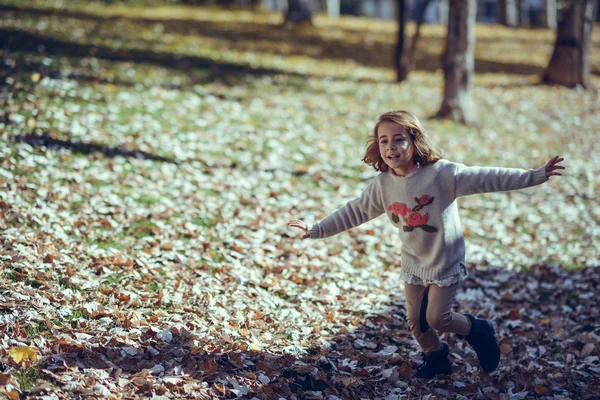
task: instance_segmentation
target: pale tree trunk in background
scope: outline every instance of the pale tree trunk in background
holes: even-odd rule
[[[448,0],[437,0],[437,17],[438,23],[443,24],[447,24],[448,20],[449,9]]]
[[[518,22],[519,26],[523,26],[525,27],[530,26],[529,9],[529,0],[517,0],[518,13],[519,19],[518,17]]]
[[[305,1],[301,0],[288,0],[288,6],[287,10],[285,14],[285,23],[290,22],[298,24],[301,23],[308,23],[312,25],[312,12],[309,6]]]
[[[597,0],[572,0],[567,10],[559,16],[557,35],[554,50],[548,66],[541,80],[545,83],[553,83],[569,87],[575,87],[579,85],[586,89],[591,89],[592,85],[590,80],[589,59],[588,55],[591,38],[591,32],[596,14]]]
[[[498,0],[498,10],[499,22],[504,25],[511,27],[517,26],[519,22],[519,13],[518,0]]]
[[[475,23],[477,4],[477,0],[450,0],[450,8],[445,51],[442,60],[444,76],[444,87],[442,103],[436,117],[441,118],[448,118],[466,124],[473,124],[477,121],[472,97],[471,86],[471,81],[474,70]]]
[[[327,9],[328,15],[333,16],[340,16],[341,0],[327,0]]]
[[[322,12],[330,16],[336,17],[340,15],[340,11],[341,1],[339,0],[320,0]]]
[[[545,3],[544,17],[546,27],[553,29],[556,29],[557,25],[557,0],[546,0]]]

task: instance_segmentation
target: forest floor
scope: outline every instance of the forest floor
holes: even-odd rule
[[[473,128],[430,118],[440,106],[443,82],[438,66],[444,38],[442,26],[425,26],[416,71],[400,85],[388,65],[393,53],[395,24],[359,18],[315,18],[315,27],[283,28],[280,14],[179,7],[166,8],[107,6],[93,2],[70,2],[70,10],[60,9],[62,2],[1,0],[0,5],[0,99],[4,104],[0,114],[0,393],[14,400],[20,396],[125,398],[404,399],[596,399],[600,391],[599,259],[600,103],[598,93],[537,84],[554,45],[552,32],[478,25],[474,88],[479,124]],[[454,335],[445,335],[456,367],[452,376],[425,382],[410,378],[422,355],[405,322],[403,284],[399,279],[400,243],[398,233],[383,217],[324,241],[303,241],[285,223],[294,217],[313,223],[358,195],[375,173],[361,162],[370,128],[381,111],[403,108],[421,117],[431,136],[451,160],[471,165],[538,168],[557,153],[565,158],[566,174],[530,189],[460,198],[470,276],[459,291],[454,308],[494,321],[503,354],[499,369],[490,375],[481,372],[474,352]],[[595,29],[590,56],[594,84],[600,85],[600,29]]]

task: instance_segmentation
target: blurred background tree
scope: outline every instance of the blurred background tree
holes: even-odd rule
[[[477,0],[450,0],[450,11],[449,15],[445,50],[442,59],[442,64],[444,79],[443,100],[439,111],[436,116],[440,118],[449,118],[462,123],[471,124],[476,122],[476,116],[471,91],[471,83],[474,70],[475,24],[477,9]]]
[[[557,84],[569,87],[575,87],[579,85],[587,89],[593,88],[590,80],[589,59],[588,55],[594,18],[597,14],[598,0],[573,0],[561,2],[562,8],[559,17],[558,30],[553,53],[547,68],[542,78],[543,82]]]

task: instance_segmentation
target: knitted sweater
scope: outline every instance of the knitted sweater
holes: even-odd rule
[[[405,177],[397,176],[389,171],[376,176],[364,190],[361,195],[316,224],[309,230],[312,239],[329,237],[362,224],[385,213],[393,224],[399,229],[402,243],[401,254],[402,277],[413,276],[424,282],[443,282],[464,272],[465,254],[465,247],[456,198],[478,193],[504,191],[520,189],[540,184],[548,180],[544,167],[534,170],[511,168],[483,167],[471,167],[441,159],[436,163],[419,168],[416,172]]]

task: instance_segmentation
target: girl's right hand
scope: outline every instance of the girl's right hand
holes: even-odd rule
[[[291,220],[288,222],[288,226],[301,229],[304,233],[301,237],[302,240],[309,238],[310,236],[308,227],[303,221],[299,220]]]

